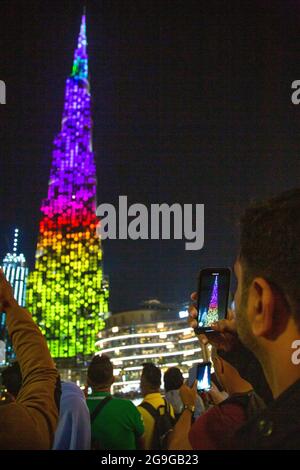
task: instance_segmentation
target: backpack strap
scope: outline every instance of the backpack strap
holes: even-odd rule
[[[164,398],[163,397],[164,403],[164,405],[159,405],[158,408],[156,408],[149,403],[147,402],[143,402],[138,406],[142,407],[148,411],[151,416],[155,419],[161,414],[159,410],[163,408],[167,414],[171,414],[170,411],[170,406],[166,399]]]
[[[157,417],[158,416],[158,412],[156,408],[151,405],[150,403],[146,402],[142,402],[139,406],[145,409],[154,419],[155,421]]]
[[[104,407],[112,398],[112,396],[110,395],[101,400],[101,401],[96,407],[93,412],[92,412],[90,417],[91,423],[92,424],[95,419],[99,414],[100,412]]]

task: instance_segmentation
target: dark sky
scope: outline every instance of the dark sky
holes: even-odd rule
[[[93,99],[94,141],[98,180],[98,202],[117,203],[119,195],[127,195],[130,203],[141,202],[148,206],[152,203],[205,203],[205,247],[200,251],[185,251],[184,241],[104,241],[104,266],[111,282],[111,310],[116,311],[137,306],[142,299],[157,298],[167,302],[185,301],[195,287],[197,272],[204,266],[232,264],[237,246],[237,220],[240,212],[248,202],[298,185],[300,164],[300,107],[291,103],[291,82],[300,78],[300,1],[257,1],[96,0],[87,2],[87,22],[91,86]],[[78,33],[83,2],[75,0],[60,1],[0,0],[0,77],[7,85],[7,104],[0,107],[0,258],[10,249],[13,227],[21,228],[21,248],[33,268],[41,201],[46,195],[51,162],[52,141],[60,126],[66,77],[70,72]]]

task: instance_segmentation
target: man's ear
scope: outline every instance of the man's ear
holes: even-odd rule
[[[253,335],[257,337],[266,337],[270,335],[275,322],[275,295],[271,286],[264,278],[258,277],[253,280],[249,289],[248,304],[248,317]]]

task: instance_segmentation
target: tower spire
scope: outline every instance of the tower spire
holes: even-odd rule
[[[19,234],[19,230],[16,228],[14,232],[14,240],[13,253],[16,254],[17,252],[18,238]]]
[[[88,63],[87,48],[86,25],[86,21],[85,6],[84,8],[81,23],[77,46],[76,50],[75,50],[73,63],[72,72],[71,76],[78,79],[87,80],[88,78]]]

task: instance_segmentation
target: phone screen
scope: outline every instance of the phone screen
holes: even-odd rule
[[[197,374],[197,390],[200,391],[205,391],[210,389],[211,387],[211,363],[209,362],[205,362],[207,363],[202,363],[198,365]]]
[[[197,371],[198,365],[195,365],[189,369],[188,384],[188,385],[191,389],[194,383],[196,379],[197,381]]]
[[[226,318],[227,312],[229,291],[230,289],[230,268],[208,268],[202,270],[199,277],[198,296],[198,330],[211,331],[210,326],[213,323],[219,320]]]

